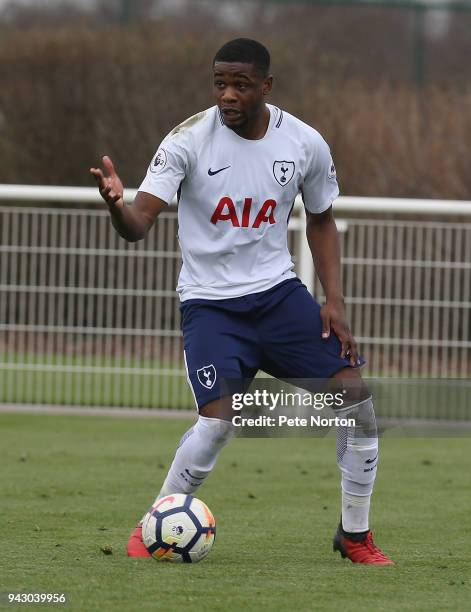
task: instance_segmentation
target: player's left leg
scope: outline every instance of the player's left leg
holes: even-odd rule
[[[338,383],[338,388],[347,388],[350,395],[348,406],[336,410],[337,416],[355,421],[355,426],[338,426],[337,431],[337,461],[342,474],[341,481],[342,508],[340,524],[334,537],[333,546],[334,551],[339,551],[343,557],[347,557],[353,562],[378,565],[390,565],[394,563],[374,544],[372,534],[369,528],[369,515],[370,505],[378,463],[379,449],[376,422],[372,398],[358,370],[353,368],[344,368],[332,376],[333,384]]]
[[[353,368],[347,358],[340,358],[341,343],[333,331],[327,340],[322,339],[322,325],[320,317],[320,307],[300,282],[293,281],[290,285],[272,293],[270,302],[262,303],[263,313],[260,325],[264,358],[261,368],[278,379],[298,379],[299,386],[316,388],[320,380],[330,379],[334,387],[337,383],[340,389],[347,386],[349,393],[348,407],[337,416],[356,418],[357,426],[353,428],[337,427],[337,450],[338,462],[342,475],[342,519],[334,543],[335,550],[339,550],[354,562],[385,565],[392,563],[373,544],[368,522],[370,502],[375,478],[378,455],[378,440],[373,405],[370,393],[361,378],[359,368]]]

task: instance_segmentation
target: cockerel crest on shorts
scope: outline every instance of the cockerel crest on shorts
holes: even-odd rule
[[[214,385],[216,381],[216,370],[213,364],[211,364],[197,370],[197,376],[200,383],[204,388],[211,389]]]

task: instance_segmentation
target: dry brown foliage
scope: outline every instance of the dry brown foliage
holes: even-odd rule
[[[417,88],[411,79],[409,38],[398,37],[399,15],[391,11],[389,21],[380,28],[380,14],[372,10],[369,14],[370,24],[368,40],[362,39],[360,12],[343,15],[339,33],[334,27],[341,17],[341,9],[317,10],[315,23],[306,23],[306,12],[302,8],[276,12],[276,18],[263,11],[257,16],[260,34],[213,27],[195,12],[193,22],[182,28],[170,20],[130,27],[88,28],[57,27],[54,31],[33,29],[5,31],[0,42],[0,183],[20,183],[92,185],[87,171],[105,153],[111,155],[127,186],[138,185],[160,140],[175,125],[197,111],[211,106],[210,67],[213,55],[221,43],[238,34],[259,37],[271,50],[276,81],[271,101],[317,128],[332,147],[343,194],[470,199],[471,189],[471,112],[471,86],[460,79]],[[321,36],[306,36],[306,29],[331,36],[329,46]],[[394,58],[384,50],[395,48]]]

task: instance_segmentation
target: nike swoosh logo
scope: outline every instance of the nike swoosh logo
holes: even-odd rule
[[[365,463],[370,464],[374,462],[377,459],[378,453],[374,458],[366,460]]]
[[[226,169],[230,168],[230,166],[228,166],[223,168],[213,171],[210,169],[212,168],[208,169],[208,174],[209,176],[213,176]]]

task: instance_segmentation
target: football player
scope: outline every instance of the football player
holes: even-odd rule
[[[197,422],[182,437],[158,498],[173,493],[195,493],[213,469],[220,451],[234,435],[234,425],[222,412],[221,379],[251,380],[260,369],[279,379],[333,379],[356,390],[353,399],[341,411],[341,417],[355,417],[357,426],[337,428],[337,459],[341,474],[341,518],[332,547],[356,563],[387,565],[394,563],[374,544],[369,525],[369,510],[378,459],[378,440],[372,398],[358,370],[363,363],[347,322],[341,284],[339,241],[331,205],[339,194],[334,163],[327,143],[317,131],[285,111],[265,101],[272,89],[269,52],[261,43],[248,39],[236,39],[225,44],[216,54],[212,65],[215,106],[188,118],[168,134],[157,149],[132,206],[123,202],[123,186],[109,157],[103,157],[104,169],[91,169],[111,215],[113,225],[122,237],[132,242],[144,238],[158,216],[178,194],[179,238],[183,262],[177,288],[181,304],[184,356],[189,380],[198,410]],[[295,274],[287,243],[288,222],[295,198],[301,192],[307,217],[307,238],[326,299],[320,307]],[[150,556],[142,542],[140,524],[131,535],[127,548],[129,556]]]

